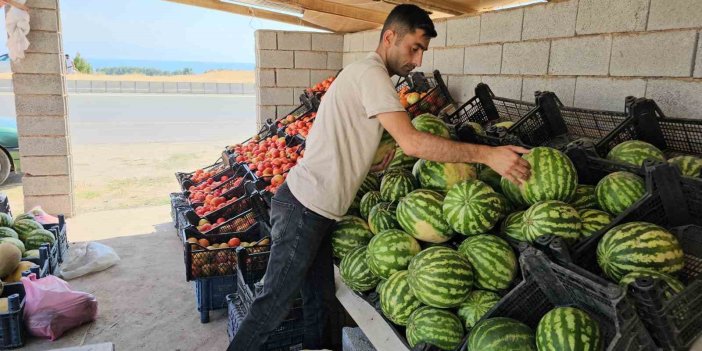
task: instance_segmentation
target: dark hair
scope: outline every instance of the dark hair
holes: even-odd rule
[[[407,4],[403,4],[395,7],[389,14],[383,26],[381,33],[381,40],[384,33],[389,29],[395,28],[399,38],[403,38],[407,33],[413,33],[418,29],[424,30],[426,36],[430,38],[435,38],[437,35],[433,22],[429,16],[428,12],[415,5]]]

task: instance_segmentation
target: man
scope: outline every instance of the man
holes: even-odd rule
[[[516,184],[530,176],[529,164],[518,155],[529,151],[515,146],[493,147],[456,142],[416,130],[400,102],[390,78],[393,75],[405,76],[421,64],[423,52],[428,49],[430,39],[437,35],[432,22],[426,12],[414,5],[399,5],[389,15],[384,25],[377,50],[365,58],[346,67],[331,86],[319,108],[315,124],[307,139],[305,156],[291,172],[272,200],[271,218],[272,230],[272,247],[262,295],[256,299],[229,347],[229,350],[248,351],[257,350],[266,339],[263,335],[277,327],[286,315],[292,299],[301,291],[304,305],[305,334],[304,348],[315,349],[326,347],[322,343],[328,308],[334,296],[333,272],[330,233],[335,220],[340,219],[348,210],[367,172],[385,169],[392,158],[392,152],[378,165],[371,165],[384,129],[388,131],[407,155],[439,162],[476,162],[486,164]]]
[[[66,65],[66,73],[68,74],[72,74],[75,72],[74,67],[73,61],[71,60],[69,55],[67,54],[65,55]]]

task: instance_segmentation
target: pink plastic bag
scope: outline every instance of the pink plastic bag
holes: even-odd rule
[[[20,278],[26,293],[25,301],[24,322],[29,332],[33,335],[54,340],[63,335],[65,331],[94,320],[97,315],[97,299],[91,294],[72,290],[66,281],[51,275],[37,279],[35,274],[31,274],[27,277]]]

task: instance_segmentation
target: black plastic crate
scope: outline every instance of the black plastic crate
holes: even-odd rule
[[[22,283],[13,283],[5,285],[0,297],[8,298],[8,312],[4,313],[0,313],[0,349],[8,349],[21,347],[24,345],[26,334],[23,318],[25,299],[25,291]]]
[[[44,229],[48,230],[53,232],[55,236],[57,245],[57,259],[59,264],[64,262],[67,258],[69,246],[67,235],[67,228],[64,215],[61,214],[57,216],[59,221],[57,224],[44,224]]]
[[[406,109],[411,118],[418,116],[425,113],[430,113],[437,116],[447,105],[455,103],[449,92],[448,88],[444,82],[439,71],[435,70],[433,73],[435,85],[428,90],[425,96],[415,103],[407,107]],[[412,91],[421,91],[427,88],[423,85],[415,83]],[[428,80],[424,81],[431,86]]]
[[[30,270],[31,273],[35,273],[38,278],[42,278],[48,275],[54,273],[51,271],[50,252],[50,244],[44,244],[39,248],[40,256],[37,258],[22,258],[21,261],[31,262],[39,266]]]
[[[197,226],[199,225],[200,220],[204,219],[213,224],[222,217],[225,221],[224,226],[228,223],[231,218],[235,218],[252,209],[254,205],[253,202],[258,201],[260,205],[263,201],[257,191],[264,189],[266,185],[263,180],[256,180],[255,182],[247,181],[241,183],[236,189],[234,188],[223,196],[229,203],[220,208],[210,212],[206,213],[202,216],[197,215],[194,210],[189,210],[184,213],[190,225]],[[239,196],[234,195],[239,193]]]
[[[246,193],[244,183],[248,181],[256,180],[254,178],[245,165],[235,165],[232,169],[231,173],[228,175],[228,179],[217,186],[211,189],[211,195],[214,195],[217,190],[221,190],[221,196],[228,200],[234,197],[243,197]],[[194,194],[186,190],[183,193],[189,205],[192,209],[196,209],[196,208],[205,204],[198,199],[196,199]]]
[[[195,171],[191,172],[176,172],[175,175],[178,182],[180,184],[183,191],[188,190],[192,186],[196,186],[200,184],[205,181],[193,182],[192,177],[195,173]],[[205,171],[214,171],[215,173],[210,178],[218,177],[224,174],[229,168],[220,157],[216,162],[210,165],[202,168]]]
[[[209,312],[213,310],[227,308],[227,301],[226,296],[236,291],[237,287],[236,275],[230,275],[196,279],[193,283],[195,291],[196,304],[197,308],[200,313],[200,319],[201,323],[209,323]]]
[[[261,349],[261,351],[295,351],[303,349],[304,335],[304,325],[301,319],[297,320],[286,320],[277,328],[266,336],[268,339]],[[239,328],[239,326],[246,316],[247,310],[241,298],[236,294],[227,295],[228,307],[228,326],[227,330],[229,339],[231,341]]]

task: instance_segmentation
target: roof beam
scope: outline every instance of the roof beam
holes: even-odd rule
[[[329,1],[313,0],[274,0],[275,2],[302,7],[305,10],[309,10],[327,14],[334,15],[374,24],[383,24],[388,14],[386,13],[367,9]]]
[[[476,13],[477,10],[460,2],[451,2],[443,0],[373,0],[397,5],[402,4],[412,4],[417,5],[427,10],[437,11],[453,15],[461,15],[465,14]]]

